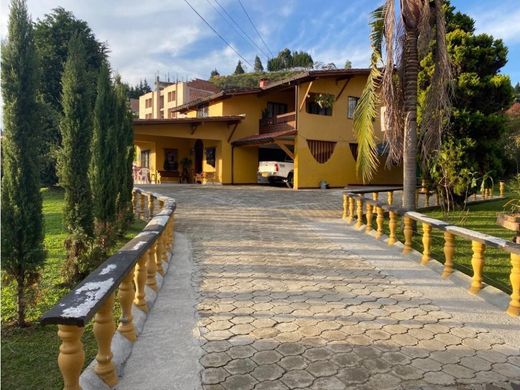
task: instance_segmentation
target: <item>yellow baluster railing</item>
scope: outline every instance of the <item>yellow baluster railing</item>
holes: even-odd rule
[[[379,239],[381,238],[383,234],[384,216],[384,211],[381,207],[377,207],[376,211],[377,213],[376,221],[377,227],[376,238]]]
[[[389,234],[388,245],[392,245],[396,243],[397,241],[396,235],[397,225],[397,213],[391,210],[389,212]]]
[[[62,375],[64,383],[64,390],[81,390],[79,379],[85,356],[81,339],[85,328],[73,325],[58,325],[58,335],[61,340],[60,351],[58,357],[58,365]]]
[[[520,255],[511,253],[511,265],[512,267],[510,275],[510,280],[512,289],[511,300],[508,308],[507,313],[512,316],[520,316]]]
[[[404,244],[403,253],[404,254],[410,253],[412,249],[413,227],[413,220],[409,217],[405,216],[404,219],[404,236],[405,240]]]
[[[357,200],[356,198],[357,212],[357,221],[355,225],[356,229],[360,229],[363,223],[362,219],[363,217],[363,201],[360,196]]]
[[[473,294],[478,294],[482,287],[482,282],[483,280],[482,273],[484,265],[484,260],[485,244],[473,240],[472,245],[473,257],[472,255],[471,263],[473,271],[473,275],[471,285],[469,291]]]
[[[455,249],[455,236],[451,233],[446,231],[444,234],[444,241],[445,239],[444,250],[445,260],[444,267],[442,275],[443,278],[447,278],[453,272],[454,268],[453,258]]]
[[[421,260],[421,264],[425,265],[429,262],[431,255],[431,232],[432,228],[431,225],[430,225],[426,223],[422,223],[423,236],[422,238],[423,248],[423,252]]]
[[[113,355],[111,349],[111,343],[113,335],[115,331],[115,326],[113,314],[114,293],[111,293],[105,300],[96,314],[94,320],[94,324],[93,331],[97,342],[98,350],[96,357],[97,363],[94,370],[108,386],[112,387],[116,385],[118,381],[114,365],[112,361]]]
[[[368,234],[372,229],[372,225],[373,209],[372,205],[371,205],[367,203],[366,208],[366,225],[365,230]]]

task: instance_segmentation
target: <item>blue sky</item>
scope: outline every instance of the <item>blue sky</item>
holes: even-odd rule
[[[88,1],[66,0],[27,0],[33,19],[39,18],[56,6],[62,6],[88,22],[98,39],[108,42],[113,69],[122,75],[125,80],[134,83],[144,78],[152,81],[158,73],[162,79],[169,74],[170,79],[207,78],[214,67],[222,74],[232,73],[239,57],[216,36],[188,6],[183,0],[110,0],[92,0]],[[310,52],[315,61],[333,62],[342,67],[348,58],[355,67],[367,67],[369,57],[368,24],[369,12],[380,4],[383,0],[241,0],[271,51],[275,53],[286,47]],[[485,32],[504,40],[509,48],[509,62],[502,72],[510,75],[513,83],[520,82],[520,11],[519,0],[503,0],[499,1],[451,0],[457,9],[470,15],[476,20],[477,32]],[[188,0],[251,64],[256,54],[260,54],[265,66],[265,56],[238,33],[217,10],[223,13],[214,0]],[[252,27],[237,0],[217,0],[263,51],[268,51]],[[0,7],[0,36],[5,38],[8,1],[2,0]]]

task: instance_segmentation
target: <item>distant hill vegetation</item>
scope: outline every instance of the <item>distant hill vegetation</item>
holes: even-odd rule
[[[221,89],[225,90],[239,88],[251,88],[258,87],[260,79],[265,79],[272,83],[292,76],[298,73],[302,72],[301,68],[300,70],[287,70],[271,72],[259,72],[238,74],[234,74],[226,76],[213,76],[208,80]]]

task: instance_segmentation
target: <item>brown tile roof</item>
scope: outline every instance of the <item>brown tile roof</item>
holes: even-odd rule
[[[296,128],[291,130],[286,130],[274,132],[253,135],[241,138],[231,142],[232,146],[256,145],[274,143],[274,140],[288,137],[293,136],[297,134]]]
[[[209,91],[216,93],[220,91],[220,89],[214,84],[206,80],[199,79],[195,79],[186,83],[189,87],[202,90]]]

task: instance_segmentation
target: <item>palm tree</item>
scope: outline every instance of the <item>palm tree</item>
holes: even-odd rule
[[[366,85],[354,114],[354,128],[358,142],[357,170],[364,182],[370,181],[379,163],[373,124],[379,105],[386,106],[385,123],[385,140],[388,152],[387,165],[403,163],[403,194],[402,207],[415,210],[415,193],[417,177],[417,161],[418,147],[422,163],[439,150],[442,130],[446,127],[449,116],[449,91],[450,69],[445,39],[445,24],[442,0],[400,0],[399,14],[396,21],[395,0],[385,0],[385,4],[377,9],[372,14],[370,39],[373,52],[371,58],[370,73]],[[420,61],[429,51],[433,51],[436,65],[432,80],[425,97],[419,129],[417,117],[418,93],[417,80]]]

